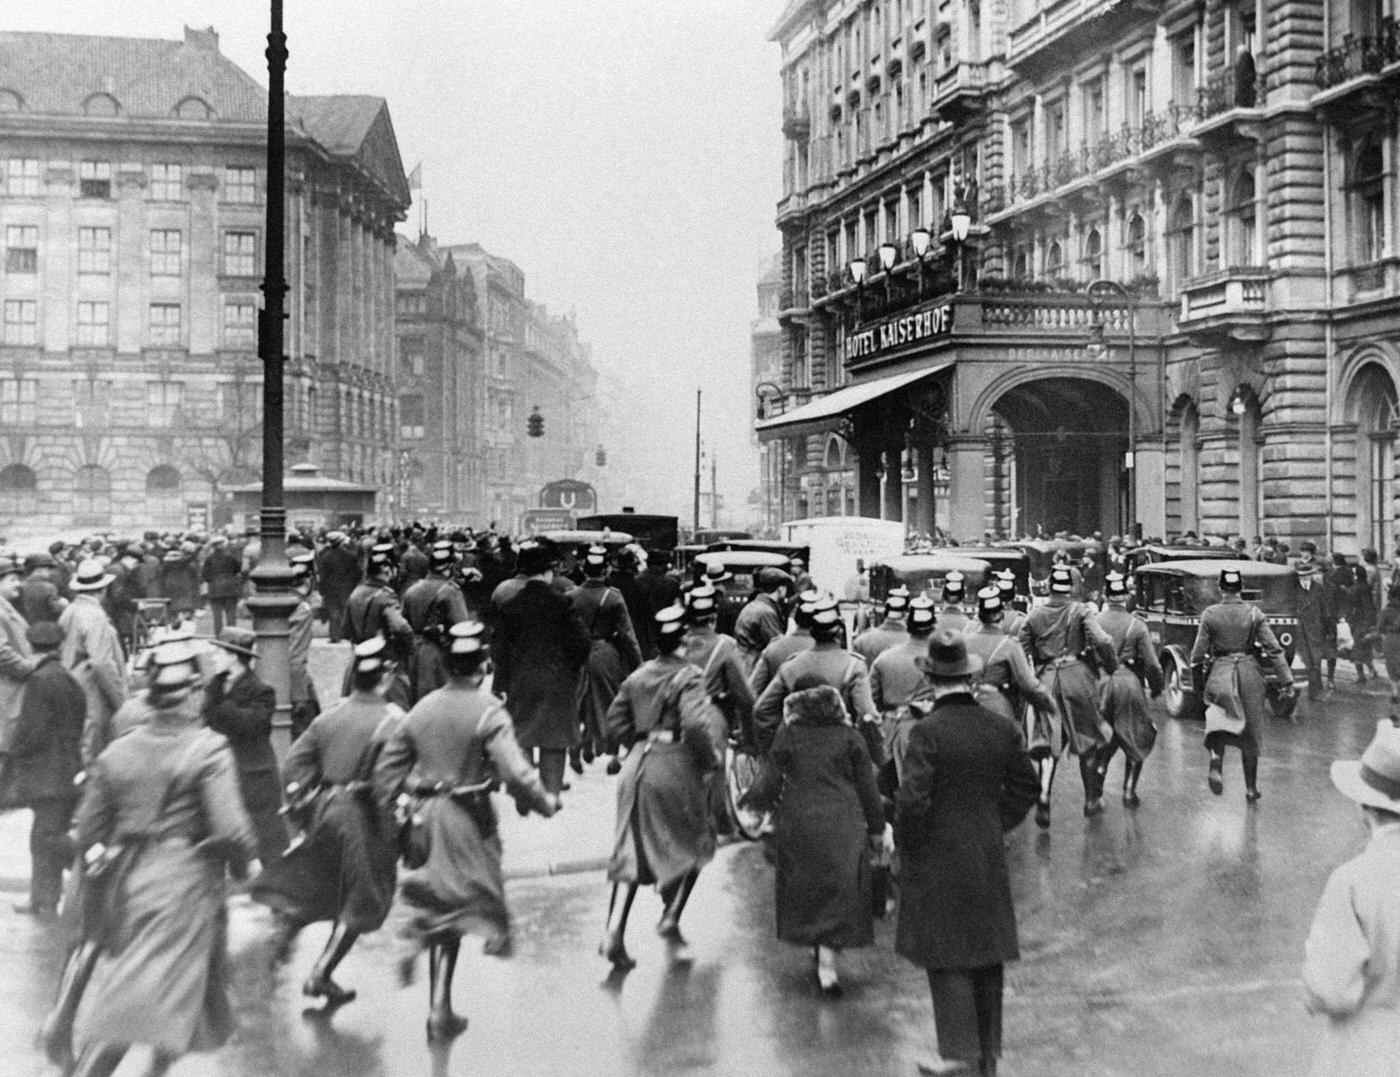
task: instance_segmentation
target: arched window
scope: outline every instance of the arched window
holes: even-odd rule
[[[1396,466],[1395,462],[1397,394],[1394,380],[1380,362],[1367,362],[1358,370],[1346,395],[1346,418],[1355,424],[1356,495],[1355,510],[1357,540],[1360,547],[1374,547],[1383,559],[1395,554],[1391,544],[1395,521]]]
[[[1228,218],[1230,226],[1228,249],[1229,265],[1238,266],[1257,266],[1260,262],[1257,252],[1257,212],[1255,182],[1252,166],[1245,166],[1233,185],[1228,203]]]
[[[34,511],[37,491],[37,479],[33,470],[24,464],[12,464],[0,469],[0,515],[17,518],[32,515]]]
[[[100,92],[91,95],[83,102],[83,109],[86,116],[105,116],[109,117],[118,115],[120,110],[119,104],[115,97],[104,92]]]
[[[1091,228],[1085,238],[1084,244],[1083,259],[1086,278],[1091,281],[1101,278],[1103,274],[1102,239],[1098,228]]]
[[[1191,194],[1184,192],[1178,197],[1174,208],[1172,222],[1172,237],[1173,247],[1172,266],[1178,286],[1197,275],[1196,241],[1197,237],[1195,202]]]
[[[1027,250],[1025,246],[1016,246],[1013,255],[1012,274],[1015,279],[1024,280],[1030,276],[1029,269],[1029,259]]]
[[[1053,241],[1048,246],[1045,257],[1045,276],[1052,280],[1063,276],[1064,269],[1062,248],[1058,241]]]
[[[23,99],[16,91],[5,89],[0,89],[0,112],[17,112],[22,110],[23,106]]]
[[[182,99],[176,106],[174,112],[177,117],[183,119],[203,120],[213,117],[213,110],[203,99],[197,96],[192,96]]]
[[[75,522],[82,525],[105,524],[110,523],[111,513],[111,477],[106,469],[97,465],[85,465],[77,469],[74,478],[74,506]]]
[[[1386,243],[1384,213],[1385,199],[1385,172],[1383,148],[1379,140],[1372,137],[1362,146],[1353,163],[1351,190],[1353,253],[1355,261],[1365,263],[1378,261],[1384,257]]]
[[[1129,273],[1133,277],[1140,277],[1147,272],[1146,224],[1139,212],[1133,212],[1128,220],[1126,228],[1126,249]]]
[[[148,497],[165,497],[178,496],[181,488],[181,477],[179,471],[169,465],[161,465],[154,468],[146,475],[146,492]]]

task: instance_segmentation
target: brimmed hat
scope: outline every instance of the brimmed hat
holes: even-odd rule
[[[1331,764],[1330,773],[1333,784],[1343,795],[1362,805],[1400,814],[1400,728],[1393,726],[1389,720],[1380,720],[1375,735],[1358,761],[1336,761]]]
[[[1294,567],[1298,576],[1306,576],[1321,573],[1321,568],[1317,562],[1308,561],[1310,562],[1299,561]],[[1222,580],[1224,575],[1222,571]]]
[[[348,541],[348,537],[345,532],[338,530],[333,530],[326,535],[326,541],[332,545],[341,545]]]
[[[430,565],[435,568],[445,567],[453,562],[456,557],[456,552],[450,540],[440,540],[433,543],[429,556]]]
[[[368,565],[372,568],[388,567],[394,563],[396,551],[393,543],[379,543],[371,546],[368,557]]]
[[[229,541],[228,537],[221,533],[217,533],[209,539],[209,545],[216,548],[220,548],[227,545]]]
[[[886,611],[902,611],[908,607],[910,600],[910,593],[906,587],[900,586],[889,591],[885,600]]]
[[[681,605],[673,605],[659,611],[653,616],[658,639],[673,648],[686,629],[686,611]]]
[[[170,634],[153,644],[147,653],[147,665],[153,670],[150,683],[155,687],[170,688],[182,687],[196,682],[199,678],[198,650],[192,637],[186,634]]]
[[[1001,589],[994,585],[981,588],[977,593],[978,611],[979,618],[984,621],[991,621],[1001,616],[1004,608],[1004,603]]]
[[[74,592],[96,591],[108,587],[116,578],[105,572],[105,566],[97,560],[89,559],[79,564],[73,578],[70,582],[69,589]]]
[[[52,648],[62,643],[64,636],[63,628],[57,622],[47,621],[40,621],[28,626],[26,630],[26,638],[30,644],[36,647]]]
[[[983,660],[976,655],[969,655],[963,634],[951,628],[936,629],[929,640],[927,655],[915,658],[915,664],[928,676],[937,678],[956,679],[974,676],[982,671]]]
[[[293,556],[288,559],[296,581],[304,580],[313,574],[314,566],[314,555],[308,553]]]
[[[24,560],[24,568],[25,572],[42,567],[56,567],[56,561],[52,554],[44,551],[27,554]]]
[[[559,556],[556,546],[548,540],[538,540],[521,544],[517,551],[517,573],[528,576],[538,575],[553,569],[559,564]]]
[[[255,647],[257,637],[255,632],[250,629],[232,625],[223,628],[213,642],[217,646],[232,653],[251,658],[257,657]]]
[[[584,566],[597,567],[601,567],[605,565],[607,560],[607,550],[604,546],[598,545],[592,545],[586,551],[583,560]]]
[[[468,620],[452,625],[449,630],[449,653],[455,655],[468,655],[478,653],[485,649],[484,626],[481,622]]]
[[[131,556],[139,561],[144,558],[146,551],[141,545],[134,543],[129,543],[122,548],[120,556]]]
[[[15,557],[8,555],[0,555],[0,578],[10,575],[15,575],[22,574],[23,569],[20,563]]]
[[[386,662],[387,643],[383,636],[376,635],[354,646],[352,654],[353,668],[355,672],[372,672],[382,668]]]
[[[965,576],[959,570],[954,570],[947,573],[944,579],[942,592],[946,600],[956,594],[960,599],[965,593]]]
[[[780,586],[792,586],[795,582],[793,576],[787,572],[775,567],[762,567],[754,575],[755,585],[761,590],[767,592],[775,590]]]
[[[712,585],[733,579],[733,574],[721,563],[706,563],[703,579],[705,582]]]
[[[932,627],[936,620],[936,612],[934,602],[921,594],[910,601],[907,619],[907,623],[911,632]]]
[[[1069,594],[1073,591],[1074,582],[1072,572],[1066,567],[1057,567],[1051,570],[1049,578],[1049,588],[1052,593]]]
[[[809,620],[812,632],[819,636],[834,634],[838,631],[841,625],[841,618],[838,604],[835,598],[829,595],[822,595],[822,597],[812,605]]]
[[[718,607],[718,591],[713,587],[707,584],[703,584],[690,590],[685,596],[685,604],[691,620],[699,620],[715,615]]]
[[[1117,572],[1108,574],[1105,578],[1105,596],[1112,598],[1126,598],[1129,594],[1128,582],[1125,576]],[[1222,573],[1222,590],[1223,584],[1224,573]]]

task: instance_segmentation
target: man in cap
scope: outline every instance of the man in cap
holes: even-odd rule
[[[316,581],[326,610],[329,638],[331,643],[339,643],[345,636],[345,619],[349,598],[362,578],[362,570],[359,556],[349,543],[348,537],[343,531],[335,530],[327,534],[327,543],[316,557]]]
[[[978,592],[978,617],[963,632],[970,653],[982,661],[983,671],[977,686],[978,704],[1020,724],[1027,703],[1052,715],[1056,710],[1054,700],[1038,679],[1017,637],[1010,636],[1005,627],[1006,608],[1001,587],[989,585]]]
[[[789,558],[789,572],[793,579],[793,594],[800,594],[815,589],[815,585],[807,569],[807,564],[804,558],[798,553]]]
[[[679,602],[681,590],[680,585],[670,571],[670,555],[664,550],[648,551],[646,567],[637,576],[638,585],[646,601],[646,617],[632,620],[643,660],[648,660],[655,656],[655,646],[652,638],[653,618],[656,613]]]
[[[969,623],[965,607],[966,596],[965,577],[959,570],[952,570],[945,575],[942,591],[942,606],[937,615],[937,623],[940,628],[949,628],[956,632],[964,631]]]
[[[1002,630],[1013,639],[1019,638],[1019,632],[1029,605],[1028,601],[1018,594],[1015,574],[1009,567],[995,570],[994,577],[995,583],[1000,593],[1002,604]]]
[[[706,588],[714,592],[714,599],[716,607],[716,632],[731,636],[735,634],[738,618],[744,606],[737,597],[726,590],[724,584],[733,579],[733,573],[721,562],[716,561],[707,564],[703,573],[697,583],[697,587]]]
[[[427,574],[410,584],[403,593],[402,612],[414,634],[409,670],[410,697],[415,702],[447,681],[442,649],[450,626],[468,620],[468,611],[460,588],[447,577],[456,557],[450,540],[439,540],[429,549]]]
[[[810,591],[799,595],[794,609],[791,629],[785,634],[771,641],[763,650],[748,676],[749,691],[755,700],[763,693],[781,665],[794,655],[810,649],[814,642],[810,629],[812,614],[816,605],[823,597],[818,592]]]
[[[1120,746],[1125,754],[1123,801],[1126,806],[1135,807],[1140,803],[1137,786],[1145,759],[1155,745],[1156,729],[1149,711],[1147,692],[1155,699],[1164,687],[1163,673],[1150,633],[1142,620],[1128,612],[1129,587],[1125,577],[1113,572],[1105,580],[1106,607],[1098,616],[1099,624],[1113,641],[1119,664],[1101,690],[1101,705],[1105,719],[1113,729],[1113,738],[1100,757],[1100,790],[1109,763]]]
[[[205,687],[201,715],[208,728],[226,737],[233,753],[240,791],[257,839],[258,857],[264,864],[271,863],[285,851],[289,839],[281,815],[281,780],[271,738],[276,701],[273,688],[261,681],[254,670],[256,634],[250,629],[227,625],[215,640],[214,662],[217,671]]]
[[[227,537],[217,533],[211,539],[200,573],[203,589],[212,611],[214,634],[218,634],[226,624],[234,624],[237,619],[237,605],[242,595],[245,579],[242,573],[241,559],[230,550]]]
[[[14,604],[18,599],[21,586],[21,566],[12,556],[0,555],[0,728],[17,718],[23,683],[35,667],[26,633],[28,625]]]
[[[1297,653],[1304,666],[1308,683],[1308,699],[1316,702],[1323,698],[1323,666],[1329,659],[1335,664],[1337,629],[1337,620],[1329,591],[1322,583],[1320,568],[1315,560],[1300,558],[1294,567],[1300,587],[1297,600],[1296,615],[1298,623]]]
[[[414,631],[403,615],[399,598],[394,589],[395,565],[394,547],[388,543],[376,543],[369,549],[364,578],[353,590],[347,603],[343,632],[353,646],[381,634],[389,644],[391,660],[397,668],[389,677],[386,698],[405,709],[412,706],[406,672]],[[347,665],[342,694],[350,692],[350,666]]]
[[[616,754],[606,734],[606,712],[626,676],[641,664],[642,658],[629,610],[621,593],[607,583],[608,558],[605,546],[592,546],[586,552],[582,563],[583,581],[566,598],[589,633],[591,648],[581,676],[578,692],[579,723],[584,737],[583,745],[570,750],[570,763],[576,773],[582,773],[584,762],[591,762],[595,755]]]
[[[1262,730],[1268,711],[1266,685],[1260,665],[1261,654],[1287,693],[1292,693],[1292,672],[1264,614],[1255,605],[1242,601],[1243,578],[1238,568],[1222,568],[1219,578],[1221,601],[1204,609],[1189,661],[1191,667],[1208,666],[1203,696],[1206,707],[1206,747],[1209,753],[1208,787],[1217,796],[1223,791],[1223,752],[1228,745],[1240,749],[1248,804],[1261,799],[1257,784],[1258,759],[1262,743]]]
[[[1359,807],[1369,837],[1361,853],[1334,870],[1326,883],[1306,941],[1302,973],[1308,1011],[1326,1018],[1310,1073],[1317,1077],[1384,1073],[1395,1066],[1394,1000],[1400,992],[1400,968],[1395,961],[1395,939],[1400,936],[1400,904],[1395,900],[1396,880],[1400,878],[1400,730],[1384,719],[1359,760],[1333,762],[1330,774],[1335,788]]]
[[[1086,657],[1090,655],[1104,672],[1112,673],[1118,663],[1112,641],[1098,625],[1092,607],[1071,597],[1077,585],[1070,567],[1057,564],[1050,573],[1050,600],[1029,613],[1020,631],[1020,642],[1058,708],[1058,721],[1043,712],[1036,711],[1036,735],[1031,738],[1031,749],[1040,773],[1041,795],[1036,807],[1036,825],[1047,829],[1050,822],[1050,798],[1057,762],[1066,750],[1078,756],[1085,795],[1085,815],[1093,815],[1102,810],[1098,770],[1099,752],[1109,744],[1112,732],[1100,713],[1096,674]]]
[[[496,668],[492,689],[504,697],[514,721],[518,742],[528,755],[538,749],[540,777],[546,791],[555,795],[565,789],[564,774],[567,751],[580,742],[576,696],[580,673],[592,649],[592,639],[567,598],[554,587],[558,553],[553,543],[542,541],[521,545],[517,558],[517,571],[523,580],[519,588],[498,607],[499,623],[490,648]]]
[[[910,598],[907,588],[901,586],[889,590],[884,603],[884,617],[881,623],[857,635],[852,645],[852,650],[859,655],[871,666],[881,653],[908,641],[909,636],[905,620]]]
[[[794,591],[794,582],[791,575],[777,568],[765,567],[756,571],[754,579],[757,592],[740,612],[736,621],[734,635],[740,646],[741,657],[747,671],[751,672],[759,657],[768,644],[783,634],[786,621],[785,601]]]
[[[926,656],[929,638],[934,631],[936,615],[933,601],[920,594],[909,601],[907,616],[907,633],[904,641],[883,651],[871,664],[870,679],[872,700],[882,721],[883,740],[887,757],[894,762],[896,782],[902,777],[903,757],[910,727],[922,715],[913,709],[912,702],[926,685],[921,663]]]
[[[288,558],[293,574],[292,589],[298,600],[297,605],[289,617],[288,655],[289,671],[290,733],[292,740],[299,738],[320,711],[320,705],[308,667],[309,657],[314,634],[315,614],[312,603],[312,591],[314,580],[314,555],[308,551]]]
[[[25,575],[17,600],[18,608],[29,624],[41,621],[57,621],[65,603],[54,580],[57,564],[53,555],[47,552],[38,552],[27,555],[24,562]]]
[[[1015,917],[1002,832],[1018,825],[1036,799],[1038,784],[1019,725],[977,704],[971,686],[982,670],[980,660],[968,654],[964,636],[941,625],[931,638],[921,666],[929,682],[932,710],[911,729],[896,806],[895,841],[901,857],[900,900],[895,949],[903,957],[926,970],[934,1012],[939,1060],[919,1063],[922,1072],[950,1072],[957,1062],[982,1075],[995,1075],[1001,1048],[1003,965],[1019,957]]]
[[[103,602],[125,651],[131,647],[134,635],[138,600],[147,597],[141,585],[139,570],[145,553],[138,544],[128,543],[121,548],[119,555],[107,568],[115,579],[105,592]]]
[[[112,717],[128,699],[125,659],[119,636],[102,603],[106,591],[114,579],[97,560],[88,559],[79,565],[70,582],[73,599],[60,616],[59,623],[64,633],[60,656],[63,666],[73,674],[84,691],[89,726],[84,739],[87,759],[95,758],[106,745],[101,733],[109,728]]]
[[[28,627],[27,638],[37,663],[25,682],[17,714],[7,717],[0,735],[0,785],[5,788],[7,805],[31,808],[33,815],[29,843],[31,859],[30,897],[27,903],[15,904],[15,911],[46,918],[56,915],[64,869],[74,854],[66,836],[79,798],[74,779],[83,766],[81,747],[85,713],[83,691],[59,661],[57,652],[64,635],[58,623],[42,621]]]

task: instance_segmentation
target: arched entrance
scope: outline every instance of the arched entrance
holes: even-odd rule
[[[1080,534],[1121,532],[1126,518],[1126,482],[1123,464],[1127,442],[1127,405],[1125,399],[1105,384],[1080,378],[1058,377],[1023,383],[1008,390],[995,404],[992,411],[1006,424],[1014,450],[1014,466],[1010,484],[1014,499],[1010,522],[1014,534],[1051,534],[1062,531]]]
[[[1377,362],[1368,362],[1355,373],[1346,400],[1346,417],[1355,424],[1356,486],[1356,537],[1358,550],[1370,547],[1376,549],[1383,561],[1393,554],[1391,538],[1395,515],[1395,454],[1397,395],[1394,381],[1386,369]]]

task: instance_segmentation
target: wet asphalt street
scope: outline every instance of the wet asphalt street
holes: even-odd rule
[[[463,954],[455,1000],[472,1024],[451,1047],[432,1051],[425,1045],[426,967],[408,989],[396,982],[396,915],[381,933],[361,941],[337,974],[360,998],[330,1017],[304,1012],[299,987],[326,935],[323,925],[306,931],[289,966],[273,975],[266,962],[266,916],[242,899],[234,899],[231,921],[241,1031],[222,1052],[184,1059],[174,1075],[385,1077],[428,1075],[910,1074],[934,1041],[925,979],[892,953],[893,919],[878,926],[876,947],[843,956],[844,998],[824,999],[816,992],[808,954],[774,940],[771,871],[756,845],[727,846],[703,873],[683,923],[696,960],[675,966],[654,931],[660,900],[650,891],[638,896],[628,940],[639,967],[617,977],[595,952],[608,894],[600,870],[547,876],[550,865],[577,868],[607,853],[612,823],[612,784],[599,765],[577,780],[556,820],[521,819],[501,800],[517,949],[510,960]],[[1318,1027],[1302,1008],[1299,968],[1304,937],[1327,873],[1360,846],[1359,813],[1329,785],[1327,763],[1359,754],[1387,709],[1385,694],[1339,681],[1339,691],[1323,705],[1301,705],[1296,723],[1271,725],[1261,768],[1262,803],[1247,808],[1236,755],[1227,756],[1225,795],[1208,794],[1200,727],[1161,719],[1159,744],[1143,775],[1141,808],[1126,810],[1117,799],[1121,760],[1110,771],[1106,814],[1084,820],[1077,769],[1070,762],[1056,783],[1052,829],[1041,833],[1029,821],[1008,838],[1023,955],[1007,974],[1004,1074],[1278,1077],[1306,1073]],[[0,1005],[12,1020],[0,1024],[2,1072],[18,1077],[50,1072],[29,1042],[56,983],[60,946],[44,930],[11,913],[0,905]],[[317,681],[334,676],[342,652],[318,647]]]

